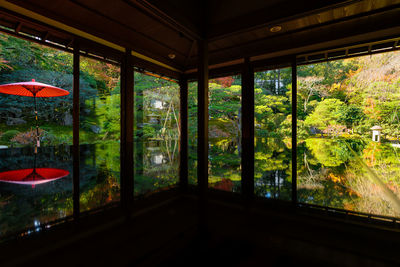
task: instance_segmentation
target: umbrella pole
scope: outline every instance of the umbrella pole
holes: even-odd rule
[[[32,174],[33,174],[33,181],[37,180],[36,179],[36,173],[37,175],[36,171],[36,167],[37,153],[35,153],[34,156],[34,166]],[[35,188],[35,184],[32,184],[32,188]]]
[[[35,113],[36,129],[36,138],[35,153],[37,153],[37,148],[40,147],[39,131],[38,120],[38,114],[37,107],[36,94],[34,94],[34,102],[35,108],[34,113]]]
[[[37,154],[35,154],[34,157],[34,165],[33,172],[36,172],[36,164],[37,158]]]

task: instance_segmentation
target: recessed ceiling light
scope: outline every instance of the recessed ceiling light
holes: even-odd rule
[[[270,28],[270,32],[274,33],[277,32],[281,31],[282,29],[283,28],[279,25],[276,25]]]
[[[171,59],[173,59],[177,56],[175,54],[171,53],[167,56]]]

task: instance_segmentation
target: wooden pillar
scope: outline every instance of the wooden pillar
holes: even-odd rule
[[[120,172],[121,180],[121,206],[129,213],[131,211],[133,202],[134,183],[133,162],[133,124],[134,112],[133,108],[134,98],[134,77],[132,57],[130,49],[127,49],[125,54],[122,59],[121,66],[121,119],[121,137],[120,142],[121,168]]]
[[[208,94],[208,43],[204,40],[199,40],[198,43],[198,149],[197,153],[198,161],[197,171],[198,179],[198,185],[200,196],[204,196],[206,194],[208,186],[208,116],[208,103],[209,101]]]
[[[244,198],[248,200],[253,198],[254,194],[254,71],[250,63],[249,58],[245,58],[245,60],[242,71],[242,108],[241,116],[245,119],[241,119],[241,130],[242,134],[241,138],[242,152],[241,158],[242,172],[241,176],[242,180],[242,191]]]
[[[297,206],[297,69],[296,58],[294,58],[292,62],[292,202],[294,206]]]
[[[80,175],[79,171],[80,167],[80,155],[79,142],[80,106],[79,100],[80,90],[79,86],[80,84],[80,66],[79,43],[74,39],[73,65],[73,144],[72,148],[73,158],[73,216],[76,220],[79,216],[80,210]]]
[[[180,181],[179,179],[180,187],[182,192],[186,192],[188,184],[188,83],[186,77],[182,76],[179,81],[180,91],[180,148],[179,152],[180,158],[179,173]]]

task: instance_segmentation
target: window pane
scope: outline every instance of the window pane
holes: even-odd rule
[[[398,216],[400,212],[400,191],[399,128],[399,108],[400,101],[398,60],[400,55],[397,51],[380,54],[298,67],[298,156],[298,197],[300,202],[383,215]]]
[[[179,182],[179,141],[180,137],[179,126],[179,87],[177,83],[138,72],[135,72],[135,122],[134,126],[135,134],[135,145],[134,149],[135,157],[135,195],[142,195],[163,188],[167,188],[173,186]]]
[[[197,133],[198,135],[197,128],[198,102],[197,100],[198,86],[197,82],[190,82],[188,85],[188,145],[189,143],[188,152],[188,180],[189,184],[197,185]]]
[[[63,218],[72,214],[72,157],[69,146],[72,142],[72,55],[68,53],[3,34],[0,34],[0,84],[35,81],[58,87],[68,91],[69,95],[54,97],[40,97],[39,93],[46,93],[46,87],[39,90],[37,98],[6,94],[0,94],[0,238],[8,234],[21,231],[27,228],[33,228],[26,233],[40,231],[41,226],[57,219]],[[26,85],[26,93],[30,93],[34,88]],[[37,104],[37,121],[35,114],[35,99]],[[39,133],[39,142],[36,141]]]
[[[292,126],[291,119],[291,68],[286,68],[259,72],[255,72],[255,187],[255,195],[268,198],[287,200],[291,200],[291,130]]]
[[[210,80],[209,87],[209,179],[209,186],[215,189],[234,192],[240,192],[241,188],[241,171],[240,167],[241,161],[240,154],[241,122],[240,118],[241,106],[241,76],[232,76]]]
[[[81,57],[80,64],[80,150],[81,157],[80,162],[80,205],[81,211],[88,210],[99,207],[111,202],[118,201],[120,197],[120,99],[120,67],[84,57]]]

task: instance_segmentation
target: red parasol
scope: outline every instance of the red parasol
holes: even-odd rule
[[[69,175],[69,171],[61,169],[51,168],[30,168],[28,169],[24,169],[0,172],[0,182],[4,182],[18,184],[32,185],[32,187],[38,184],[42,184],[62,178]]]
[[[40,145],[39,136],[38,121],[36,101],[36,97],[53,97],[64,96],[69,94],[69,92],[63,89],[42,83],[36,82],[33,78],[31,82],[23,82],[0,85],[0,93],[22,96],[30,97],[34,97],[35,108],[36,130],[36,135],[37,142],[36,146],[39,147]]]
[[[63,89],[42,83],[36,82],[33,78],[31,82],[23,82],[0,85],[0,93],[22,96],[33,97],[55,97],[68,95],[69,93],[68,91]]]

